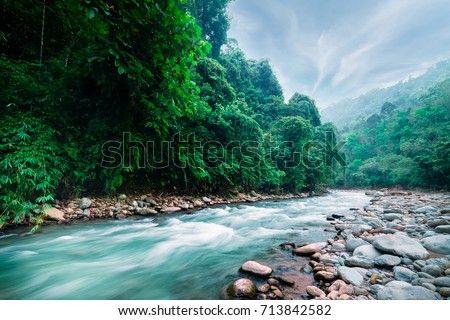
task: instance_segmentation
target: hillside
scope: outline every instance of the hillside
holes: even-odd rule
[[[329,122],[333,122],[338,129],[343,129],[359,118],[366,118],[372,114],[380,112],[381,108],[386,101],[395,104],[400,110],[419,105],[417,99],[427,92],[427,90],[440,82],[450,78],[450,59],[437,63],[424,74],[416,78],[411,79],[408,81],[398,83],[394,86],[382,89],[375,89],[365,94],[353,99],[346,99],[321,110],[322,120],[324,123]]]

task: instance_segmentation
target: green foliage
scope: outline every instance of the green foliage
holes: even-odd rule
[[[395,111],[395,106],[387,102],[383,105],[381,114],[371,115],[362,125],[356,124],[354,130],[347,134],[347,153],[350,164],[346,171],[346,184],[376,187],[387,186],[448,188],[450,179],[449,160],[449,142],[448,133],[450,129],[450,79],[433,87],[428,93],[419,99],[421,105],[407,111]],[[345,179],[341,177],[341,184]]]
[[[96,0],[40,1],[4,0],[1,9],[4,14],[0,22],[0,107],[3,111],[0,115],[0,229],[6,223],[28,223],[37,226],[43,221],[42,210],[56,198],[64,198],[93,193],[117,193],[125,189],[152,189],[195,193],[216,192],[227,193],[231,188],[240,190],[293,191],[312,190],[333,180],[332,168],[324,164],[325,133],[335,128],[321,126],[314,100],[297,93],[286,106],[280,84],[268,60],[249,60],[231,39],[224,48],[229,22],[226,10],[230,0],[124,0],[107,2]],[[445,143],[439,145],[439,156],[442,162],[449,158]],[[427,159],[423,159],[422,165],[427,165]]]
[[[5,108],[7,112],[0,120],[0,135],[2,139],[0,143],[0,151],[2,155],[0,162],[0,207],[1,216],[0,227],[9,219],[13,219],[15,223],[28,223],[38,224],[43,221],[39,217],[42,213],[42,205],[54,200],[56,189],[67,167],[60,157],[60,153],[56,139],[57,132],[41,122],[30,113],[24,113],[14,110],[16,105],[10,105]]]

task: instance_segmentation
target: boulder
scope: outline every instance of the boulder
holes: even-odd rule
[[[377,299],[380,300],[437,300],[438,298],[434,292],[423,287],[419,286],[395,287],[388,287],[386,286],[377,291]]]
[[[396,256],[385,254],[384,255],[378,256],[378,257],[374,259],[374,263],[376,266],[385,267],[394,267],[398,265],[402,262],[400,258]]]
[[[92,201],[88,198],[82,198],[81,200],[80,198],[79,204],[79,208],[83,210],[91,207],[92,203]]]
[[[325,242],[318,242],[320,243],[315,243],[307,245],[297,248],[293,249],[292,253],[298,255],[311,255],[324,249],[327,245],[327,243]]]
[[[47,215],[50,220],[61,221],[65,221],[64,214],[63,212],[55,208],[47,208],[49,209],[44,209],[44,214]]]
[[[343,266],[342,266],[337,269],[339,278],[346,282],[346,283],[358,286],[363,282],[363,276],[358,272],[351,268]]]
[[[436,235],[438,236],[434,236],[423,239],[422,242],[423,246],[429,250],[434,252],[437,253],[445,255],[450,255],[450,235]]]
[[[418,242],[406,236],[400,235],[384,235],[380,236],[377,236],[373,242],[373,246],[379,250],[383,252],[390,253],[399,256],[406,257],[410,258],[414,260],[423,259],[428,259],[429,255],[428,251]]]
[[[271,275],[273,271],[271,268],[254,261],[246,261],[242,266],[240,270],[245,273],[248,273],[262,278],[266,278],[270,276]]]
[[[371,259],[374,259],[379,256],[382,255],[382,252],[381,252],[374,247],[375,246],[368,244],[370,245],[367,245],[361,246],[355,249],[353,253],[354,256],[363,256],[367,257]]]
[[[249,279],[243,278],[236,281],[228,287],[227,292],[227,293],[230,298],[245,299],[251,299],[255,298],[257,290],[255,284]]]

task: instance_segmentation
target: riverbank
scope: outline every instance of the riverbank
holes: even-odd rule
[[[291,276],[287,282],[282,273],[274,273],[272,269],[258,262],[249,262],[243,265],[240,271],[247,276],[231,284],[227,291],[230,298],[283,299],[291,299],[292,287],[298,286],[298,282],[305,283],[304,277],[309,275],[313,281],[303,289],[308,294],[303,298],[326,300],[431,300],[450,299],[450,195],[441,193],[428,193],[393,191],[384,190],[376,192],[365,192],[371,196],[370,204],[361,208],[350,208],[346,214],[334,214],[330,212],[326,219],[330,222],[330,230],[334,230],[336,235],[325,242],[313,243],[298,243],[280,244],[284,249],[292,251],[292,259],[298,255],[308,260],[298,271],[297,276]],[[268,279],[256,288],[253,280]]]
[[[235,204],[244,203],[253,203],[261,201],[277,201],[306,198],[312,196],[322,195],[328,191],[322,191],[316,192],[311,195],[305,193],[269,194],[261,194],[251,191],[250,193],[232,192],[229,197],[217,196],[184,196],[148,193],[141,195],[131,195],[121,194],[116,197],[85,197],[62,201],[58,201],[50,208],[44,210],[42,227],[49,225],[79,223],[86,223],[107,220],[122,220],[143,217],[156,217],[163,214],[170,214],[184,212],[188,214],[196,210],[217,205]],[[31,229],[34,225],[22,223],[20,224],[7,224],[2,232],[6,234],[14,232],[18,229]]]

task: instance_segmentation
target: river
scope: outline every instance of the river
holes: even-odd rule
[[[223,290],[228,284],[239,278],[238,268],[247,260],[255,260],[276,268],[285,255],[291,259],[290,253],[280,251],[277,246],[285,241],[298,243],[323,241],[335,234],[323,230],[330,226],[325,217],[333,213],[344,214],[352,207],[361,207],[369,203],[369,198],[361,192],[333,192],[324,196],[276,202],[270,201],[248,204],[210,207],[187,214],[171,215],[150,219],[53,226],[42,228],[33,236],[11,235],[0,239],[0,299],[168,299],[221,299]]]

